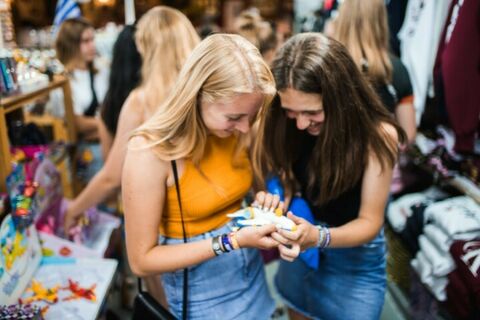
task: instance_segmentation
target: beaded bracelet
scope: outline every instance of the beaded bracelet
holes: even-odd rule
[[[329,228],[325,227],[324,229],[326,234],[326,240],[324,244],[323,243],[323,248],[325,248],[329,246],[331,240],[331,236]]]
[[[316,227],[319,231],[319,237],[317,242],[316,245],[317,248],[327,248],[330,243],[331,238],[330,231],[328,228],[320,225],[317,225]]]
[[[236,232],[231,232],[229,235],[230,243],[232,244],[232,248],[235,250],[240,248],[240,247],[236,238]]]
[[[231,243],[230,242],[230,238],[229,240],[228,234],[223,234],[221,237],[221,241],[226,252],[230,252],[230,251],[234,250]]]

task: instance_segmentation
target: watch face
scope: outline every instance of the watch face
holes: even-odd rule
[[[220,248],[220,246],[218,242],[215,242],[213,245],[214,250],[219,250]]]

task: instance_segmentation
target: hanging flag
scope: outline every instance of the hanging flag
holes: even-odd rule
[[[69,18],[74,18],[79,17],[81,16],[81,12],[79,7],[76,1],[74,0],[58,0],[56,7],[54,20],[53,22],[54,30],[58,30],[59,27],[63,21]]]

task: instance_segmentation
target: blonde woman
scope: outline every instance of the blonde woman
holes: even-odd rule
[[[122,191],[125,214],[127,252],[131,268],[136,275],[145,276],[161,273],[163,285],[171,311],[179,318],[182,314],[182,268],[189,268],[187,319],[268,319],[275,308],[267,288],[261,259],[257,248],[271,248],[278,245],[269,235],[276,229],[274,225],[252,228],[244,228],[232,233],[227,214],[239,209],[243,198],[250,188],[253,177],[246,145],[251,126],[268,107],[275,92],[272,74],[256,48],[245,39],[237,35],[216,34],[208,37],[197,46],[185,64],[173,89],[156,114],[136,131],[129,143],[122,179]],[[172,169],[173,159],[178,167],[182,206],[188,243],[184,244],[180,212]]]
[[[332,36],[346,46],[357,65],[371,81],[385,106],[396,118],[398,122],[407,134],[408,142],[413,142],[416,134],[415,110],[413,104],[413,91],[408,72],[400,59],[392,55],[388,49],[389,34],[386,8],[384,0],[346,0],[340,5],[339,13],[332,26]]]
[[[81,193],[68,207],[65,218],[64,230],[69,230],[85,210],[100,203],[119,188],[121,183],[121,175],[129,134],[154,114],[156,109],[165,98],[187,57],[200,40],[189,20],[178,10],[163,6],[158,6],[150,10],[138,21],[135,36],[137,47],[142,57],[141,85],[130,94],[121,110],[114,142],[109,153],[104,166]]]

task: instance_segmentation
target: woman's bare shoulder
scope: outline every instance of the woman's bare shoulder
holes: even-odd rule
[[[125,101],[124,104],[123,108],[133,109],[131,110],[134,111],[141,112],[143,109],[144,100],[143,97],[142,89],[137,88],[133,90],[132,90]]]
[[[137,135],[130,138],[128,144],[128,148],[132,150],[143,150],[146,152],[151,152],[148,147],[150,143],[149,142],[144,136],[140,135]]]
[[[140,135],[136,135],[129,139],[128,143],[127,160],[126,162],[130,168],[138,172],[142,172],[142,174],[157,176],[161,175],[166,178],[169,168],[169,162],[163,159],[155,150],[152,146],[152,142],[145,137]]]
[[[399,138],[397,130],[392,124],[386,122],[382,122],[380,125],[380,129],[381,131],[385,136],[387,138],[393,143],[397,144],[399,140]]]

